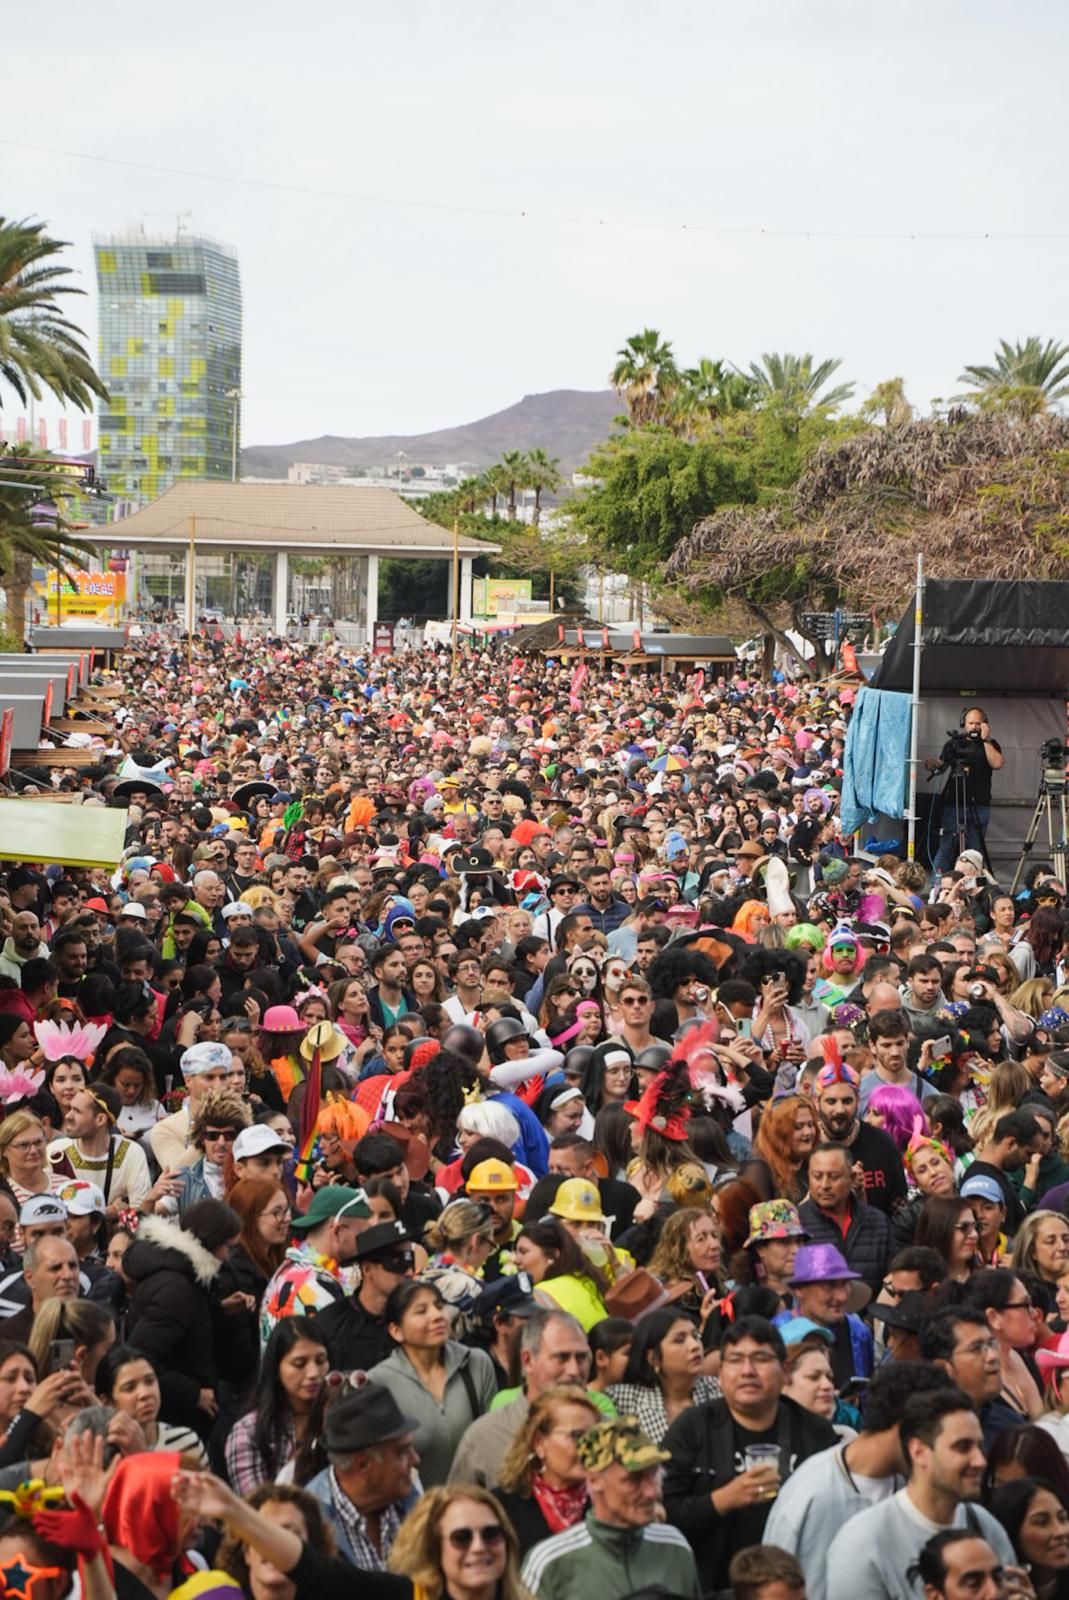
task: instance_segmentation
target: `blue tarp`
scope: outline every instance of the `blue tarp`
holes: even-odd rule
[[[863,687],[858,693],[845,745],[841,811],[843,834],[852,833],[875,821],[878,812],[897,819],[904,816],[908,786],[908,764],[911,729],[911,697],[907,694]]]

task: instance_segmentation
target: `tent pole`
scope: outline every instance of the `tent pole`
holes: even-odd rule
[[[924,568],[923,554],[919,552],[917,556],[914,627],[913,662],[909,771],[909,787],[907,841],[907,860],[915,860],[917,804],[919,724],[923,643]]]

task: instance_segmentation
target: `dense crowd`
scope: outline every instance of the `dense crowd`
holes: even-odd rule
[[[841,835],[838,800],[852,692],[803,681],[661,676],[499,654],[362,657],[341,648],[204,638],[191,653],[149,635],[122,657],[113,730],[71,736],[92,761],[53,773],[74,804],[126,807],[126,849],[116,870],[9,862],[0,887],[0,1577],[17,1600],[368,1596],[372,1600],[603,1600],[641,1593],[765,1600],[1067,1600],[1069,1579],[1069,1039],[1065,887],[1040,863],[1012,899],[972,849],[938,872]]]

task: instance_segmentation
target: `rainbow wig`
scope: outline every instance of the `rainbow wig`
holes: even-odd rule
[[[828,936],[820,962],[823,972],[829,975],[833,974],[832,959],[832,947],[838,945],[854,945],[855,956],[853,972],[855,976],[861,972],[867,958],[866,953],[856,936],[849,928],[836,927]]]

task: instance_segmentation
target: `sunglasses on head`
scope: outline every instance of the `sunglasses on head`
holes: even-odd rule
[[[458,1551],[466,1550],[470,1548],[477,1534],[487,1547],[498,1547],[505,1541],[505,1533],[501,1524],[487,1524],[478,1529],[464,1527],[451,1530],[446,1536],[449,1544]]]

